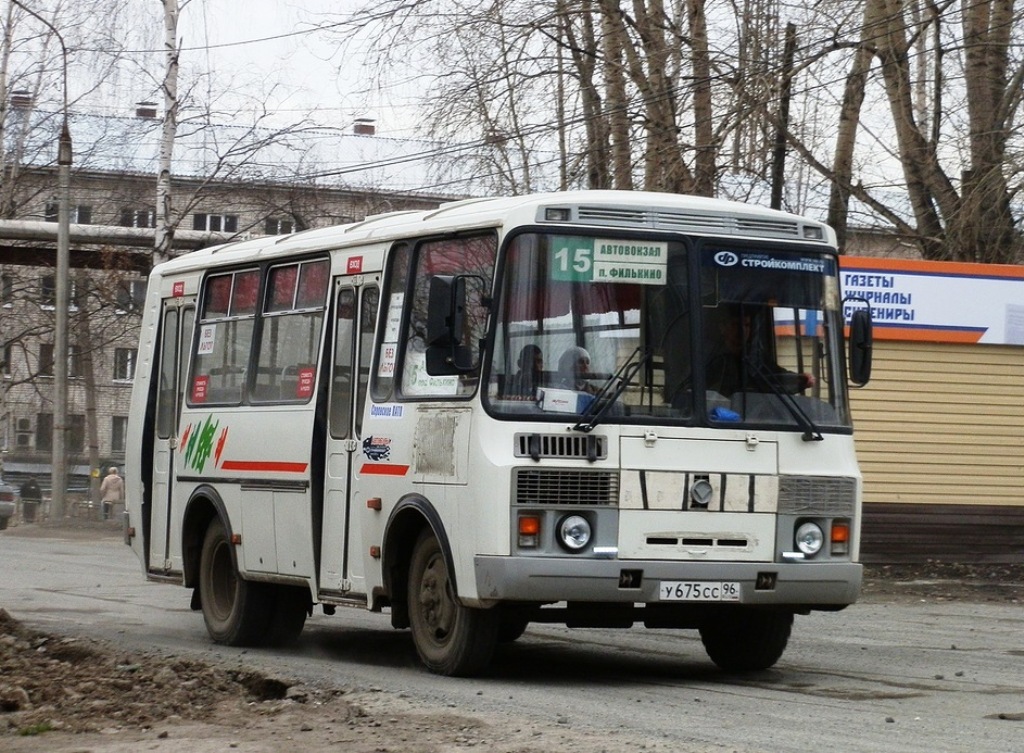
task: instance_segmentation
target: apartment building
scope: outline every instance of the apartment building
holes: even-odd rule
[[[84,492],[102,468],[123,464],[129,396],[135,369],[135,346],[152,247],[145,231],[156,226],[155,190],[158,166],[160,123],[155,106],[141,102],[133,117],[70,116],[69,121],[74,147],[70,205],[71,237],[68,325],[68,418],[65,435],[70,489]],[[215,242],[260,234],[281,234],[357,220],[381,212],[429,208],[461,195],[433,190],[428,143],[378,138],[370,121],[361,120],[352,129],[270,129],[229,125],[183,128],[173,152],[172,205],[180,234]],[[16,485],[32,474],[46,489],[50,480],[54,423],[55,238],[58,215],[56,140],[61,120],[57,113],[36,111],[24,96],[6,111],[2,168],[0,235],[0,460],[5,480]],[[116,229],[139,229],[137,242],[117,240]],[[37,239],[25,241],[11,227],[33,226]],[[53,238],[38,232],[41,223],[53,223]]]

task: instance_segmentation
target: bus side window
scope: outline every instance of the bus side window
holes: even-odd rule
[[[479,345],[484,336],[490,311],[487,302],[492,284],[497,247],[495,235],[488,234],[466,238],[455,238],[424,242],[417,249],[415,272],[412,278],[411,305],[408,328],[399,343],[403,349],[397,362],[401,369],[401,391],[403,396],[418,397],[434,396],[453,397],[468,397],[477,389],[479,369]],[[437,276],[453,276],[466,281],[461,340],[467,351],[467,362],[477,365],[475,369],[455,375],[433,376],[426,371],[429,307],[431,280]]]
[[[313,397],[324,312],[329,282],[330,264],[325,258],[270,267],[262,315],[262,325],[257,354],[257,381],[250,398],[254,402],[264,401],[290,403],[308,402]],[[272,381],[264,382],[264,375],[270,376]],[[267,389],[255,389],[256,385]]]
[[[195,343],[191,385],[188,395],[190,404],[237,404],[241,401],[245,385],[254,329],[260,278],[259,269],[247,269],[213,276],[206,281],[197,338]]]
[[[331,436],[337,439],[348,438],[351,421],[352,392],[353,388],[352,377],[355,343],[354,331],[356,310],[354,288],[342,288],[338,295],[335,329],[334,355],[332,369],[329,424]]]
[[[358,383],[356,397],[356,435],[361,437],[362,429],[362,419],[365,405],[373,352],[373,339],[379,305],[380,296],[379,289],[371,286],[362,290],[361,307],[359,318],[358,361]]]
[[[411,257],[411,246],[405,242],[395,246],[391,251],[379,315],[383,321],[380,329],[380,341],[377,348],[375,369],[372,381],[372,396],[375,401],[382,402],[392,399],[394,391],[395,375],[398,356],[398,342],[402,324]]]

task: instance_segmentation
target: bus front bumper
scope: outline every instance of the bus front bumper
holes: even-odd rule
[[[580,602],[650,604],[670,602],[688,593],[719,596],[721,602],[807,609],[834,609],[854,603],[860,591],[863,569],[858,562],[810,562],[788,563],[750,562],[739,563],[644,560],[605,560],[559,557],[481,556],[474,558],[478,598],[483,602],[497,601],[546,603],[564,601]],[[721,594],[732,590],[732,584],[738,584],[739,596],[722,599]],[[731,584],[726,588],[714,589],[716,585]],[[682,587],[676,584],[695,584]]]

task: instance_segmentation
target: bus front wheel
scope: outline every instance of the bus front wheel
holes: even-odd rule
[[[233,547],[223,523],[218,517],[209,524],[204,538],[200,561],[199,588],[202,611],[208,632],[215,642],[235,646],[258,646],[266,632],[270,611],[270,595],[265,585],[244,580],[239,576],[235,562]]]
[[[717,666],[727,671],[742,672],[763,670],[772,667],[781,657],[787,645],[793,622],[793,613],[744,609],[740,611],[730,610],[708,621],[698,629],[707,654]]]
[[[408,605],[411,632],[418,655],[426,667],[435,673],[451,676],[471,676],[479,673],[490,663],[498,638],[500,616],[497,611],[471,608],[460,605],[455,598],[450,575],[441,545],[431,531],[427,530],[421,534],[414,547],[409,568]]]

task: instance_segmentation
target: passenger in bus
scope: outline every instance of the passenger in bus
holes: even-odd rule
[[[757,330],[764,322],[758,322],[750,312],[736,307],[720,320],[719,327],[718,351],[707,362],[706,387],[728,398],[737,392],[762,392],[769,391],[768,379],[787,393],[796,394],[814,386],[814,376],[806,373],[799,374],[788,371],[766,357],[768,350],[763,340],[766,335]]]
[[[577,345],[566,350],[559,359],[556,386],[560,388],[586,392],[593,394],[597,391],[590,382],[590,356],[587,350]]]
[[[542,351],[538,345],[528,344],[523,347],[518,358],[518,371],[511,378],[505,392],[508,397],[515,398],[535,398],[539,387],[543,386],[543,374],[544,364]]]

